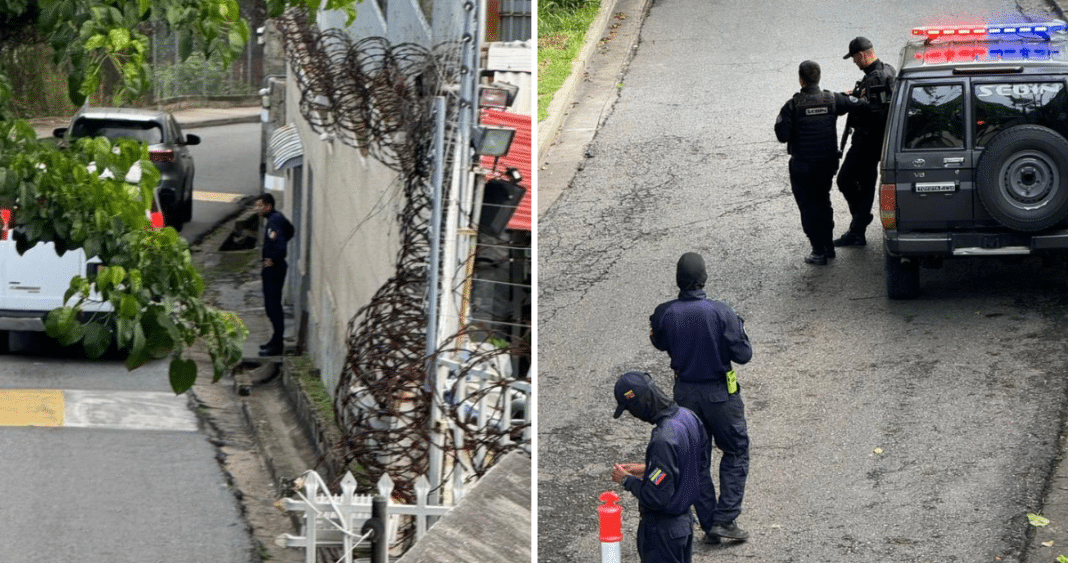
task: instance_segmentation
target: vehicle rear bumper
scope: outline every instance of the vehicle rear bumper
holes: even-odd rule
[[[0,310],[0,330],[11,331],[34,331],[41,332],[45,331],[44,320],[48,312],[22,311]]]
[[[885,230],[884,235],[884,245],[887,252],[892,255],[905,256],[1004,256],[1068,252],[1068,230],[1060,230],[1044,232],[1039,234],[963,232],[959,233],[942,232],[930,233],[900,233],[895,230]]]

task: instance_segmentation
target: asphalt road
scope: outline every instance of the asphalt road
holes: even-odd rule
[[[880,231],[869,226],[867,248],[841,250],[832,265],[820,269],[801,262],[808,250],[788,183],[786,150],[775,139],[771,126],[780,107],[797,89],[797,64],[808,58],[822,63],[824,88],[847,90],[861,73],[844,55],[853,36],[869,36],[884,60],[898,66],[897,54],[913,26],[1019,14],[1016,3],[1001,1],[824,2],[785,0],[763,10],[737,0],[709,4],[680,0],[653,0],[614,108],[592,144],[584,168],[539,220],[539,324],[538,561],[547,562],[591,561],[598,557],[596,498],[603,490],[619,490],[609,477],[612,462],[641,460],[650,427],[632,419],[613,420],[612,382],[626,369],[648,370],[666,387],[672,379],[666,356],[647,343],[648,316],[656,305],[675,296],[674,263],[684,251],[700,251],[709,266],[709,294],[732,304],[745,319],[754,349],[754,361],[738,370],[750,424],[752,466],[741,524],[753,533],[747,543],[695,547],[695,561],[1021,561],[1029,532],[1025,514],[1038,506],[1056,456],[1065,406],[1065,273],[1029,260],[1017,265],[983,262],[955,263],[922,274],[923,298],[907,303],[886,300]],[[636,502],[625,494],[623,561],[635,561]],[[843,199],[835,193],[837,233],[849,222]]]
[[[201,136],[201,144],[189,147],[197,166],[194,181],[194,204],[193,219],[183,227],[182,236],[190,241],[196,241],[237,210],[237,202],[244,198],[257,195],[263,191],[259,177],[260,123],[239,124],[201,128],[185,128],[185,130]]]
[[[258,560],[245,518],[216,458],[219,453],[199,428],[197,416],[185,396],[175,397],[169,387],[166,361],[150,364],[129,373],[119,359],[87,360],[78,348],[63,350],[39,333],[12,335],[12,354],[0,357],[0,487],[4,492],[0,510],[0,563],[75,561],[201,563],[208,561],[235,562]],[[241,208],[238,204],[242,197],[258,193],[259,124],[245,124],[192,129],[204,142],[193,148],[196,161],[194,217],[181,234],[192,241]],[[26,426],[25,413],[43,414],[60,412],[60,426]],[[43,395],[51,399],[30,410],[25,407]]]

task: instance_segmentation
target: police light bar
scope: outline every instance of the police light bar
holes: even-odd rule
[[[936,38],[957,39],[973,39],[983,36],[1022,35],[1033,35],[1046,38],[1050,34],[1068,30],[1068,23],[1057,21],[1052,22],[1033,24],[981,25],[959,26],[927,26],[912,28],[912,34],[918,36],[925,36],[930,39]]]

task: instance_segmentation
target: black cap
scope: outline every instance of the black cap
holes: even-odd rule
[[[643,372],[631,371],[623,374],[617,381],[615,385],[614,392],[617,404],[613,418],[619,418],[622,414],[632,402],[647,393],[652,383],[651,377],[647,374]]]
[[[859,53],[873,48],[873,45],[870,40],[861,36],[859,36],[850,41],[849,46],[849,53],[842,58],[847,60],[857,53]]]

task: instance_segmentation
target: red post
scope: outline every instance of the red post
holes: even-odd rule
[[[602,563],[619,563],[621,559],[620,549],[619,545],[622,539],[622,507],[616,504],[620,499],[619,495],[611,491],[600,494],[599,500],[603,503],[598,509],[600,528],[600,539],[602,547]]]

